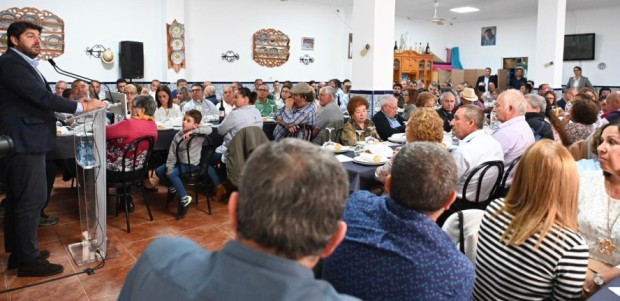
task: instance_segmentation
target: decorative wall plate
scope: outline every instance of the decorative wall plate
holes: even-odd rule
[[[253,58],[259,65],[269,67],[277,67],[282,65],[288,61],[290,48],[289,46],[290,40],[288,36],[280,31],[275,29],[262,29],[254,33],[253,38]]]
[[[184,52],[180,51],[173,51],[171,55],[171,59],[173,63],[179,65],[184,62],[185,57],[184,56]]]
[[[174,38],[180,38],[183,34],[184,36],[184,27],[182,24],[174,22],[171,26],[170,24],[169,32],[170,36],[171,36]]]
[[[178,38],[173,38],[171,42],[170,41],[170,46],[174,51],[183,49],[184,45],[184,41],[182,39]]]
[[[63,40],[61,36],[59,35],[50,35],[45,38],[46,45],[47,43],[48,48],[55,49],[61,49],[63,45]]]
[[[7,47],[8,45],[8,40],[7,35],[5,32],[4,34],[0,35],[0,48]]]
[[[17,19],[17,16],[14,14],[10,12],[5,11],[0,13],[0,27],[8,27],[13,21]]]

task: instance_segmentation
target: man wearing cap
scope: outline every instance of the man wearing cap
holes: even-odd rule
[[[484,109],[484,105],[479,100],[473,88],[465,88],[459,95],[459,97],[461,101],[461,105],[465,105],[470,104],[478,106]]]
[[[398,107],[397,106],[397,99],[392,96],[387,96],[382,102],[381,107],[381,111],[377,112],[373,117],[372,120],[375,124],[377,132],[383,141],[387,141],[390,136],[397,133],[405,133],[405,123],[402,117],[397,114]]]
[[[37,276],[48,276],[60,273],[64,270],[63,265],[53,264],[46,260],[50,255],[50,251],[39,251],[37,233],[41,210],[46,200],[47,185],[44,171],[46,167],[46,152],[53,150],[56,139],[54,111],[74,114],[106,107],[103,101],[82,99],[78,103],[54,94],[37,68],[39,62],[35,59],[41,52],[41,26],[29,22],[22,21],[13,23],[7,28],[8,49],[0,58],[0,135],[8,135],[14,142],[14,153],[0,160],[0,177],[7,185],[6,211],[4,229],[4,241],[5,253],[10,253],[6,269],[17,269],[17,277]]]
[[[261,82],[257,89],[257,99],[255,105],[256,109],[260,111],[262,117],[266,117],[275,112],[277,108],[275,101],[269,98],[269,87]]]
[[[293,137],[306,140],[310,140],[316,124],[317,112],[314,102],[314,90],[309,84],[301,82],[294,86],[290,91],[292,95],[286,100],[285,107],[276,112],[276,119],[277,125],[274,131],[274,140],[278,141],[287,137]]]
[[[333,130],[332,135],[335,135],[337,130],[343,126],[344,120],[343,114],[335,101],[335,89],[328,86],[320,89],[319,92],[319,102],[322,108],[318,113],[315,127],[313,130],[313,143],[321,145],[325,142],[329,140],[329,133],[325,128],[336,125]]]

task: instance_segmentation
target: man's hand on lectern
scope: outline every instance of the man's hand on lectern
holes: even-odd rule
[[[105,101],[103,101],[95,99],[84,99],[86,98],[80,99],[81,104],[82,103],[84,112],[89,112],[98,109],[102,108],[106,108],[109,104]]]

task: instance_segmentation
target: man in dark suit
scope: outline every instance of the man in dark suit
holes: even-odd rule
[[[392,135],[396,133],[403,133],[405,130],[405,126],[403,118],[397,114],[398,107],[397,104],[397,99],[391,96],[388,96],[382,101],[381,110],[374,115],[372,120],[375,124],[377,132],[383,141],[385,141]]]
[[[488,86],[490,82],[493,82],[496,88],[498,86],[497,75],[491,75],[492,71],[490,67],[486,67],[488,68],[485,68],[485,74],[482,76],[478,77],[476,84],[476,88],[482,93],[488,91]]]
[[[35,59],[40,53],[41,44],[40,35],[42,27],[28,22],[13,22],[7,30],[8,42],[8,49],[0,58],[0,135],[8,135],[14,142],[14,153],[0,162],[0,172],[4,177],[8,187],[4,229],[5,251],[11,253],[7,269],[18,269],[17,275],[21,277],[30,276],[47,276],[61,273],[63,269],[62,265],[53,264],[44,259],[50,255],[48,251],[38,251],[37,232],[41,210],[46,200],[45,156],[47,151],[53,149],[55,141],[55,112],[74,113],[86,112],[98,108],[105,107],[105,103],[97,100],[88,102],[84,100],[80,103],[68,100],[53,93],[43,76],[35,67],[39,64]]]

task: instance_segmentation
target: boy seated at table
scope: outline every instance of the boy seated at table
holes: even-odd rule
[[[182,124],[182,130],[177,133],[171,143],[166,163],[160,166],[156,169],[156,173],[160,180],[161,184],[168,186],[168,196],[167,201],[172,201],[178,194],[179,200],[177,218],[183,218],[187,213],[193,198],[188,195],[180,178],[183,173],[187,174],[199,170],[200,166],[200,159],[203,141],[206,139],[206,135],[210,134],[212,130],[211,127],[200,127],[201,123],[202,115],[200,111],[192,109],[185,113]],[[189,139],[195,135],[199,135],[194,137],[189,147],[189,157],[188,159],[187,150]],[[177,152],[179,161],[177,163]]]

